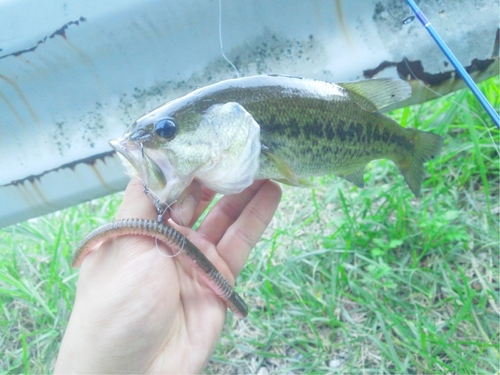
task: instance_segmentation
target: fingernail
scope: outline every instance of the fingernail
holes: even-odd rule
[[[180,224],[185,226],[190,224],[191,220],[192,220],[197,203],[195,198],[191,195],[187,195],[180,203],[178,207],[179,218],[180,220]]]

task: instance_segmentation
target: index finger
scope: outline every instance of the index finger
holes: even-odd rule
[[[117,212],[116,219],[133,218],[139,218],[155,220],[157,219],[157,213],[155,207],[144,192],[144,188],[140,179],[133,177],[126,188],[123,200]]]

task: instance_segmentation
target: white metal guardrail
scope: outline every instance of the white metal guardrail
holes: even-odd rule
[[[0,227],[53,211],[123,189],[128,179],[107,141],[118,136],[139,116],[170,99],[184,94],[197,87],[235,76],[235,71],[222,56],[219,37],[220,26],[225,54],[242,75],[277,73],[303,76],[336,82],[395,75],[410,81],[416,91],[411,100],[417,103],[433,96],[414,75],[435,90],[445,93],[464,86],[454,76],[443,55],[418,22],[410,22],[411,11],[403,0],[311,1],[294,0],[280,1],[253,0],[241,1],[221,0],[221,25],[219,25],[219,2],[190,0],[174,1],[132,0],[98,1],[54,0],[47,2],[32,0],[0,2]],[[498,73],[498,2],[494,0],[438,0],[424,2],[421,6],[445,40],[477,81]]]

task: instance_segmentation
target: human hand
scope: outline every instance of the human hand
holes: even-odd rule
[[[105,242],[85,257],[81,268],[74,307],[61,346],[55,369],[55,373],[189,373],[202,371],[216,346],[224,324],[227,310],[225,303],[197,277],[197,272],[181,257],[166,258],[159,254],[154,239],[141,236],[123,236]],[[200,249],[232,285],[244,265],[250,252],[271,220],[281,197],[281,189],[272,181],[257,181],[240,194],[223,197],[211,210],[196,231],[190,228],[213,199],[214,193],[200,187],[196,182],[190,185],[164,219]],[[116,219],[137,217],[156,220],[157,213],[144,193],[140,180],[133,179],[128,186]],[[162,252],[170,253],[159,242]]]

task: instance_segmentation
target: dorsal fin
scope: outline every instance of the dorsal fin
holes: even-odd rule
[[[371,112],[374,112],[391,104],[401,101],[410,97],[411,95],[411,86],[406,82],[400,79],[384,78],[380,78],[344,83],[336,83],[340,86],[358,95],[352,95],[353,99],[364,109]]]

